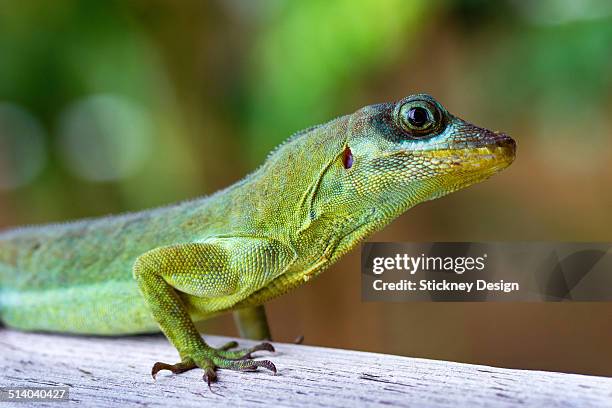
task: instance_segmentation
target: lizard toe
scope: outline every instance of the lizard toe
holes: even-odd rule
[[[212,359],[217,367],[227,369],[242,371],[256,371],[260,367],[265,368],[269,370],[275,375],[277,374],[277,370],[275,365],[271,361],[267,360],[239,359],[241,360],[222,358],[217,357]]]
[[[153,366],[151,372],[153,379],[155,379],[158,372],[162,370],[166,370],[170,371],[175,374],[181,373],[187,371],[196,367],[195,361],[188,359],[175,364],[171,364],[160,362],[156,362]]]
[[[217,354],[221,357],[233,360],[251,359],[254,352],[261,351],[275,352],[275,349],[271,343],[267,342],[263,342],[252,347],[239,350],[232,351],[228,351],[221,348],[219,349]]]

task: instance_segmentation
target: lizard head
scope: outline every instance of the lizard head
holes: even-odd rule
[[[376,208],[389,216],[397,215],[417,203],[439,197],[481,181],[510,165],[515,157],[515,141],[508,136],[473,125],[451,114],[431,96],[418,93],[395,102],[368,106],[347,117],[346,139],[336,162],[337,176],[344,180],[342,187],[344,191],[350,190],[356,201],[350,199],[353,211],[357,202],[365,207]],[[338,189],[338,177],[328,180],[332,187]],[[324,176],[320,189],[327,190],[326,181]]]

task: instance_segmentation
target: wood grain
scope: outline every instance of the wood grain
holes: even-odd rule
[[[161,371],[156,382],[148,375],[154,361],[176,362],[177,354],[162,335],[114,338],[88,337],[25,333],[0,328],[0,386],[70,386],[70,400],[88,407],[131,406],[163,407],[175,405],[199,407],[234,406],[301,407],[305,406],[338,407],[380,406],[395,407],[612,407],[612,378],[536,371],[518,370],[336,349],[276,343],[277,352],[271,355],[260,354],[275,362],[279,370],[276,376],[267,371],[247,372],[220,371],[212,393],[201,379],[202,370],[194,370],[178,375]],[[208,344],[219,345],[231,339],[207,336]],[[54,402],[31,405],[57,407],[63,405]],[[242,345],[246,346],[254,342],[242,341]],[[13,406],[24,407],[20,402]]]

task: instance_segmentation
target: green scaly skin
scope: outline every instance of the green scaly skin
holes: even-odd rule
[[[368,106],[324,124],[298,133],[272,152],[261,167],[237,183],[214,195],[152,210],[62,224],[21,228],[0,234],[0,318],[6,325],[21,329],[109,335],[163,331],[179,353],[181,361],[176,364],[155,363],[153,374],[162,369],[178,372],[201,366],[209,383],[216,378],[215,368],[251,370],[261,366],[276,371],[272,362],[251,359],[252,351],[274,349],[266,342],[251,349],[232,351],[235,342],[215,349],[206,344],[193,323],[227,311],[235,311],[243,333],[252,337],[269,336],[261,304],[315,277],[372,232],[378,230],[416,204],[439,197],[485,179],[511,164],[515,156],[515,142],[507,136],[474,126],[454,116],[431,97],[423,94],[410,96],[399,101]]]

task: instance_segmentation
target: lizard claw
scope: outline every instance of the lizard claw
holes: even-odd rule
[[[171,365],[166,363],[160,362],[156,362],[153,366],[151,372],[151,374],[154,380],[156,379],[156,376],[159,371],[166,369],[172,371]]]
[[[205,371],[202,378],[206,382],[211,393],[218,395],[222,395],[217,393],[212,389],[211,383],[217,381],[217,376],[214,368],[210,367],[209,367],[204,370]]]
[[[207,382],[209,388],[212,392],[211,383],[211,382],[215,382],[217,378],[217,376],[214,369],[212,368],[207,368],[204,372],[202,379]]]

